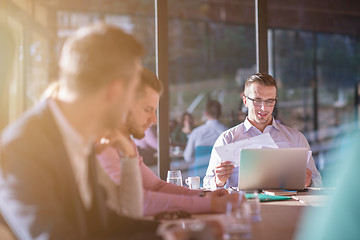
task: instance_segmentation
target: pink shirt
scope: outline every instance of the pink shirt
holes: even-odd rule
[[[159,178],[152,172],[150,168],[145,165],[141,156],[138,154],[139,165],[141,170],[144,190],[144,216],[149,216],[165,211],[171,211],[184,210],[193,213],[202,213],[211,211],[211,198],[199,197],[200,190],[192,190],[169,183],[167,183]],[[97,155],[97,157],[107,173],[109,174],[111,178],[115,183],[120,184],[121,164],[120,157],[115,148],[111,147],[107,147],[102,153]]]

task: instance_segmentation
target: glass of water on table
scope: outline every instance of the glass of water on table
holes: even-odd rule
[[[172,183],[176,185],[183,186],[181,171],[179,170],[169,170],[167,174],[167,181],[168,183]]]

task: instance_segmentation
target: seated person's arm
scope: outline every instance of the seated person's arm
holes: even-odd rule
[[[221,162],[217,164],[214,171],[215,173],[215,182],[218,188],[219,187],[223,187],[226,183],[228,179],[233,172],[234,167],[230,161],[225,161],[227,162]]]
[[[213,148],[210,159],[208,168],[206,174],[204,178],[204,186],[213,190],[219,187],[223,187],[230,176],[233,172],[233,170],[234,166],[229,162],[221,162],[221,159]]]
[[[307,168],[310,172],[311,170],[311,181],[310,183],[306,182],[310,186],[317,187],[321,187],[322,185],[322,178],[320,173],[317,169],[312,155],[311,155],[309,160],[307,164]],[[311,151],[309,144],[306,139],[304,135],[301,132],[300,134],[300,138],[297,147],[304,147]],[[308,170],[307,173],[307,178],[306,178],[308,181]]]

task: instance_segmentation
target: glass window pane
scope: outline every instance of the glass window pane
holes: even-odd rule
[[[279,97],[277,108],[277,118],[286,124],[303,132],[310,143],[318,169],[322,171],[331,160],[328,152],[334,147],[333,140],[355,120],[355,94],[359,71],[358,67],[359,59],[359,41],[354,30],[358,25],[354,12],[356,8],[351,8],[349,4],[337,2],[336,7],[337,11],[333,11],[333,7],[325,1],[315,2],[292,1],[284,5],[277,1],[268,1],[269,41],[269,52],[270,72],[280,82]]]
[[[0,125],[0,129],[16,119],[27,109],[34,105],[51,82],[56,81],[58,76],[58,60],[63,43],[69,35],[80,27],[99,21],[103,21],[117,26],[127,32],[136,36],[141,43],[145,46],[146,54],[143,65],[155,73],[155,8],[154,1],[144,0],[120,1],[93,1],[89,2],[69,1],[26,1],[16,1],[8,11],[0,9],[0,22],[4,19],[7,25],[11,25],[14,32],[16,45],[16,54],[14,66],[10,81],[6,85],[1,85],[4,91],[0,115],[3,116]]]
[[[211,99],[220,101],[222,108],[222,116],[219,120],[229,128],[243,121],[242,102],[240,95],[245,79],[256,71],[256,50],[254,16],[254,1],[199,1],[189,0],[181,1],[169,0],[169,70],[170,102],[170,113],[169,117],[172,123],[176,122],[180,127],[183,113],[187,112],[191,114],[194,120],[194,127],[205,123],[204,111],[207,100]],[[178,151],[177,145],[184,149],[187,138],[178,139],[173,131],[171,142],[171,150]],[[174,154],[173,162],[184,163],[183,159]],[[173,166],[182,167],[186,176],[187,164],[179,165],[172,163]],[[204,177],[207,165],[202,167],[200,175]]]

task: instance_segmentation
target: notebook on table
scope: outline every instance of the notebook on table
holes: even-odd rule
[[[306,167],[308,156],[308,148],[291,148],[271,149],[267,148],[265,149],[243,149],[240,153],[240,161],[238,183],[238,188],[241,190],[278,189],[301,190],[305,189]]]

